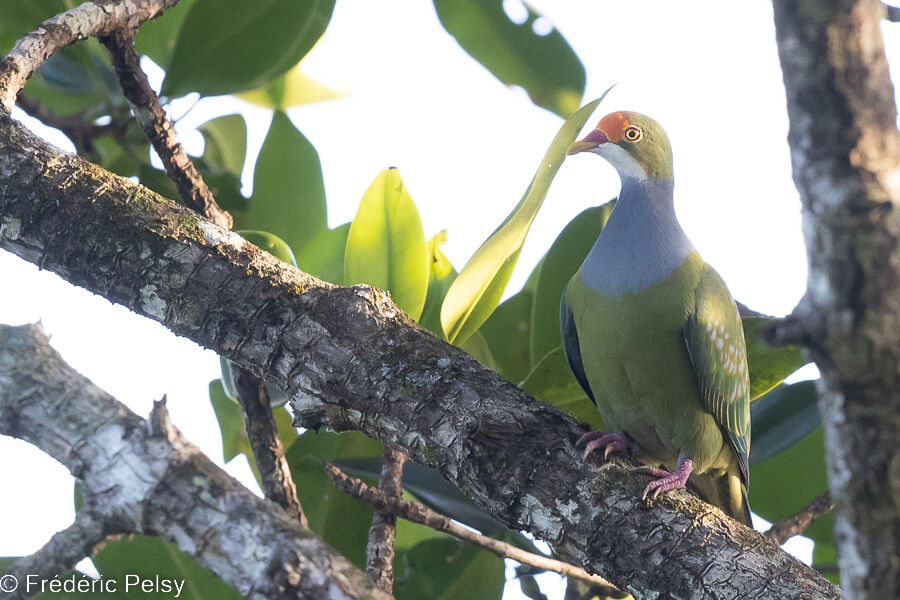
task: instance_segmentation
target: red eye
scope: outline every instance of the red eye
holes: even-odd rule
[[[631,142],[636,142],[642,140],[643,134],[640,128],[633,126],[629,126],[624,132],[625,139]]]

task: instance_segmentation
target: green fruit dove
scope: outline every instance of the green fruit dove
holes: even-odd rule
[[[672,153],[668,138],[660,125],[648,117],[632,112],[615,112],[603,118],[585,138],[572,144],[566,153],[591,152],[605,158],[617,171],[621,180],[620,196],[608,221],[582,265],[563,290],[560,319],[563,348],[576,378],[596,405],[609,432],[591,431],[581,438],[586,458],[593,450],[630,451],[644,465],[636,470],[654,477],[644,490],[644,498],[684,486],[749,527],[750,515],[747,499],[750,429],[749,375],[743,331],[736,305],[721,277],[701,258],[676,219],[674,208]]]

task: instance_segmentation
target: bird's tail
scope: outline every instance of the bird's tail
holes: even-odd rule
[[[746,488],[736,466],[723,474],[715,474],[708,472],[691,476],[688,482],[688,487],[703,500],[718,507],[731,517],[747,526],[752,527]]]

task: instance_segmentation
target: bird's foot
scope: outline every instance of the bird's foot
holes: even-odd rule
[[[660,494],[671,490],[684,487],[693,468],[693,461],[685,457],[681,457],[678,462],[676,468],[672,473],[665,470],[647,466],[636,467],[631,470],[638,473],[647,474],[657,478],[649,483],[645,488],[643,492],[642,498],[646,499],[649,494],[652,499],[656,499]]]
[[[585,445],[583,456],[585,460],[595,450],[599,448],[604,448],[604,459],[605,461],[612,452],[624,452],[629,451],[632,445],[632,438],[623,432],[607,433],[601,431],[590,431],[582,436],[576,443],[576,447],[581,445]]]

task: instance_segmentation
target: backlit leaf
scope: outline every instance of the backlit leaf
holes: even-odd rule
[[[365,193],[349,231],[344,262],[344,284],[351,285],[365,283],[391,292],[394,302],[414,319],[418,319],[422,312],[428,288],[429,270],[429,256],[418,212],[396,169],[390,167],[379,174]]]
[[[578,134],[608,90],[604,95],[579,110],[563,124],[550,146],[524,196],[506,219],[475,253],[462,270],[449,289],[441,310],[441,323],[447,339],[452,343],[462,342],[482,325],[497,305],[508,282],[526,236],[533,220],[545,197],[551,182],[565,157],[565,151]]]
[[[429,259],[429,271],[428,288],[425,303],[419,323],[437,335],[443,337],[443,332],[440,323],[440,309],[448,289],[457,275],[455,268],[441,251],[441,247],[447,240],[447,232],[444,230],[432,237],[427,244]]]
[[[291,107],[345,97],[347,93],[334,90],[315,80],[302,70],[302,60],[285,74],[269,82],[266,86],[237,94],[239,98],[263,108],[283,110]]]
[[[752,402],[774,388],[795,371],[809,362],[800,346],[769,346],[763,338],[763,329],[781,319],[766,317],[743,317],[742,320],[747,348],[747,355],[750,378],[750,397]]]

